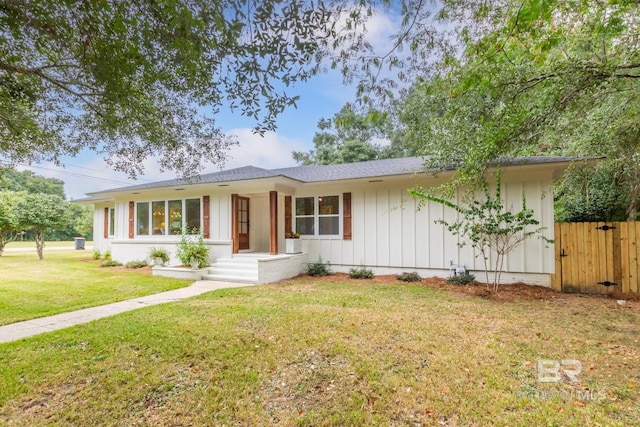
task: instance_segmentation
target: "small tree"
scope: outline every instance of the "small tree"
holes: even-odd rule
[[[18,219],[15,208],[16,202],[18,198],[17,194],[10,191],[0,191],[0,256],[3,254],[4,248],[10,241],[15,240],[19,226]]]
[[[553,242],[541,234],[545,227],[539,227],[539,221],[535,220],[533,210],[527,209],[524,194],[522,201],[523,207],[519,212],[514,213],[504,207],[501,197],[501,182],[498,174],[495,196],[491,195],[488,185],[484,180],[482,186],[486,200],[481,202],[474,198],[467,203],[457,204],[445,199],[431,195],[419,189],[408,190],[413,196],[423,200],[428,200],[442,204],[455,210],[459,215],[459,219],[453,223],[440,219],[435,222],[445,225],[450,232],[469,241],[472,247],[483,257],[487,287],[491,284],[494,291],[497,291],[504,265],[505,256],[528,238],[537,236],[549,244]],[[496,255],[493,264],[489,258],[492,252]],[[491,270],[494,274],[494,280],[490,283],[489,276]],[[465,240],[458,245],[466,245]]]
[[[16,210],[21,228],[32,229],[39,259],[43,260],[43,250],[45,242],[45,234],[48,229],[64,227],[68,224],[68,202],[56,195],[42,194],[26,194],[17,201]]]

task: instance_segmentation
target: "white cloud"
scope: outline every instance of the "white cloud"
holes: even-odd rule
[[[229,157],[223,169],[230,169],[243,166],[251,165],[267,169],[295,166],[296,164],[291,155],[291,151],[306,151],[308,148],[300,141],[282,136],[272,132],[268,132],[263,136],[254,133],[252,129],[244,128],[239,129],[232,129],[226,133],[238,137],[239,145],[234,147],[230,150]],[[220,169],[214,166],[205,169],[206,172],[212,172]]]
[[[399,26],[400,25],[392,20],[391,15],[384,13],[377,9],[366,24],[367,31],[365,38],[374,48],[376,54],[386,54],[393,46],[393,42],[392,37]]]
[[[65,159],[66,167],[61,167],[51,163],[45,163],[29,166],[19,166],[19,170],[28,169],[41,176],[59,179],[65,182],[64,188],[67,199],[78,199],[86,196],[84,194],[115,188],[175,178],[174,171],[160,172],[156,158],[147,158],[143,163],[145,174],[136,180],[129,179],[125,173],[115,171],[101,158],[92,153],[87,153],[83,162],[81,158],[73,158]],[[253,133],[251,129],[241,128],[227,132],[237,136],[240,144],[232,148],[229,154],[229,159],[223,169],[230,169],[247,165],[251,165],[268,169],[295,166],[296,164],[291,155],[291,151],[304,151],[308,149],[302,142],[270,132],[266,133],[263,137]],[[212,165],[203,169],[202,173],[220,171],[219,166]]]

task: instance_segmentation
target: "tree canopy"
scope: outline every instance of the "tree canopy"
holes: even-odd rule
[[[331,119],[321,119],[318,124],[318,129],[313,138],[314,148],[306,152],[293,152],[292,156],[300,165],[317,164],[322,165],[342,163],[350,163],[371,160],[411,156],[415,153],[414,146],[405,137],[403,129],[397,126],[388,114],[373,110],[366,113],[357,113],[348,103]]]
[[[640,5],[637,1],[531,0],[511,0],[489,5],[486,13],[478,16],[478,22],[491,23],[491,29],[479,37],[464,37],[464,50],[460,60],[450,60],[448,73],[418,81],[412,88],[403,111],[403,118],[412,136],[431,157],[434,166],[455,163],[468,175],[477,176],[495,159],[501,156],[539,154],[544,155],[607,156],[616,162],[621,173],[620,182],[635,190],[630,197],[629,218],[636,218],[640,169],[640,80]]]
[[[339,17],[344,15],[338,6],[329,9],[323,5],[299,0],[258,2],[242,0],[169,0],[161,2],[130,0],[75,2],[60,0],[16,0],[0,3],[0,153],[12,162],[59,160],[62,155],[73,155],[86,148],[106,154],[115,168],[134,176],[142,171],[142,161],[146,156],[159,155],[160,166],[190,174],[197,170],[201,161],[221,163],[233,140],[225,136],[212,118],[224,103],[255,120],[257,131],[274,130],[277,114],[296,103],[297,97],[286,92],[286,86],[305,80],[317,72],[322,53],[334,48],[333,42],[342,36],[336,26]]]
[[[26,231],[20,234],[22,239],[36,239],[35,232],[29,224],[22,220],[22,213],[17,210],[17,201],[27,194],[37,195],[41,194],[57,196],[67,211],[68,221],[64,221],[54,227],[47,227],[45,236],[47,240],[63,241],[82,236],[89,239],[93,238],[93,209],[89,206],[69,203],[65,202],[64,182],[55,178],[46,178],[27,170],[19,172],[11,168],[2,168],[0,172],[0,193],[4,198],[0,202],[5,204],[4,209],[0,209],[0,234],[4,234],[5,240],[0,235],[0,241],[8,242],[15,239],[19,232]],[[3,224],[3,219],[12,218]]]
[[[39,259],[43,260],[43,252],[45,241],[45,237],[47,230],[66,227],[70,220],[70,213],[69,204],[60,197],[55,195],[45,194],[22,193],[17,198],[14,209],[18,217],[19,224],[19,228],[32,230]]]
[[[53,178],[47,178],[37,175],[33,172],[28,170],[20,171],[10,168],[5,168],[0,171],[0,189],[10,190],[15,192],[22,191],[30,193],[38,193],[53,194],[65,198],[64,189],[64,181]]]

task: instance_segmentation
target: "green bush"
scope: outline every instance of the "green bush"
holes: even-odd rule
[[[93,254],[92,256],[94,260],[98,260],[101,259],[102,255],[99,250],[95,250],[94,248]]]
[[[148,266],[148,265],[147,261],[143,260],[135,260],[127,263],[126,264],[126,268],[135,269],[142,268]]]
[[[204,243],[203,237],[200,234],[196,235],[183,233],[177,248],[176,254],[179,260],[186,266],[187,266],[197,263],[198,268],[205,268],[209,263],[209,248]],[[194,233],[198,230],[192,230],[191,234]]]
[[[397,275],[396,278],[401,281],[410,282],[418,282],[422,280],[421,276],[416,272],[404,272],[402,273]]]
[[[112,259],[111,256],[111,250],[109,249],[105,251],[102,258],[106,261],[110,261]]]
[[[473,283],[475,280],[475,276],[467,272],[463,274],[459,275],[455,275],[448,278],[447,279],[447,283],[460,285],[469,284]]]
[[[374,277],[374,274],[372,270],[363,266],[359,268],[351,268],[349,271],[349,276],[354,279],[370,279]]]
[[[323,263],[320,261],[316,263],[308,263],[308,275],[316,277],[317,276],[326,276],[331,274],[329,268],[329,262],[325,263]]]
[[[109,267],[120,266],[123,264],[119,262],[111,259],[106,259],[99,265],[102,267]]]

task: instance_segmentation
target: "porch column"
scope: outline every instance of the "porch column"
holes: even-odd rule
[[[270,227],[270,255],[278,255],[278,240],[277,233],[278,235],[277,224],[278,217],[277,212],[277,191],[270,191],[269,195]]]

